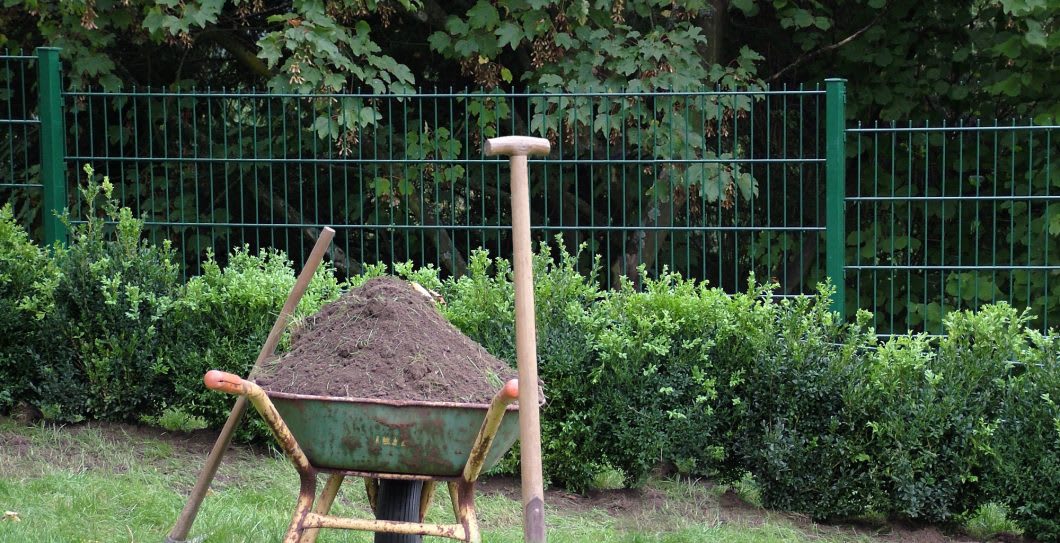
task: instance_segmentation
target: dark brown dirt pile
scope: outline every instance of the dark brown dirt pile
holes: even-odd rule
[[[450,324],[436,309],[432,300],[418,293],[410,283],[393,277],[381,277],[372,279],[324,307],[292,335],[292,350],[264,369],[256,381],[266,390],[301,394],[378,399],[488,403],[506,380],[516,377],[516,372]]]

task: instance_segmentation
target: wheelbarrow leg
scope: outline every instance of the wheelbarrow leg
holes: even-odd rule
[[[300,472],[301,487],[294,514],[283,543],[302,543],[308,529],[304,527],[305,517],[312,509],[315,496],[316,486],[316,473]]]
[[[436,481],[432,480],[424,481],[421,493],[421,498],[419,512],[419,522],[424,522],[428,510],[434,495],[436,485]]]
[[[343,474],[331,474],[326,484],[313,509],[313,512],[320,515],[327,515],[330,511],[338,491],[345,477]],[[301,543],[314,543],[319,533],[319,528],[314,528],[305,529],[305,534],[302,536]]]
[[[471,450],[459,481],[450,482],[448,486],[456,518],[464,528],[469,543],[480,543],[481,539],[474,503],[474,488],[475,482],[480,474],[508,404],[519,398],[519,383],[517,379],[512,379],[493,398]]]
[[[474,482],[464,481],[448,482],[448,487],[456,519],[464,528],[468,543],[481,543],[481,537],[474,502]]]
[[[367,499],[369,503],[370,508],[374,515],[377,510],[377,500],[379,485],[379,480],[371,477],[365,477],[364,482]]]
[[[204,382],[208,388],[223,392],[245,396],[267,423],[282,448],[294,466],[300,477],[300,492],[292,522],[283,543],[298,543],[306,530],[304,526],[305,518],[311,511],[315,496],[317,471],[311,464],[273,404],[264,391],[256,384],[229,373],[213,370],[204,375]]]

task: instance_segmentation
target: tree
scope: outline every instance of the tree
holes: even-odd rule
[[[154,217],[200,215],[217,222],[310,221],[292,198],[329,200],[337,185],[319,179],[356,177],[349,204],[332,201],[324,219],[354,224],[398,224],[399,230],[351,231],[343,244],[352,269],[360,258],[438,260],[451,273],[462,273],[466,252],[477,244],[508,251],[497,231],[412,230],[410,226],[504,223],[507,194],[493,165],[463,161],[477,156],[481,139],[512,130],[547,137],[576,164],[557,165],[532,180],[536,224],[560,225],[568,245],[586,241],[608,258],[609,282],[643,264],[651,270],[668,261],[686,269],[701,261],[700,275],[729,287],[739,286],[748,270],[779,278],[790,293],[822,279],[815,265],[821,251],[817,235],[769,232],[755,237],[724,230],[672,234],[665,227],[684,223],[728,227],[751,223],[822,224],[820,203],[813,199],[788,216],[784,199],[802,193],[803,171],[785,166],[749,167],[733,160],[753,152],[779,157],[780,145],[743,129],[750,124],[813,139],[814,124],[797,123],[765,110],[754,94],[687,100],[638,96],[658,90],[757,89],[842,76],[849,80],[848,115],[862,121],[911,117],[952,124],[973,116],[1035,116],[1040,122],[1056,116],[1057,0],[811,0],[577,1],[539,0],[385,1],[259,0],[95,0],[55,3],[26,0],[0,8],[0,46],[23,47],[60,45],[72,86],[262,89],[306,98],[198,99],[169,96],[97,103],[91,122],[86,101],[74,101],[82,136],[106,126],[117,132],[80,156],[167,156],[166,139],[187,138],[187,148],[208,149],[213,162],[170,164],[121,163],[126,189]],[[412,96],[412,89],[475,89],[478,94],[446,102]],[[199,249],[221,243],[187,226],[172,226],[168,233],[193,237]],[[164,177],[184,199],[173,199],[143,180]],[[200,195],[201,179],[222,180],[227,189]],[[280,157],[288,163],[228,162],[233,157]],[[293,164],[290,159],[327,155],[334,164]],[[618,227],[587,235],[573,224]],[[503,95],[514,88],[540,91],[549,95]],[[397,98],[381,99],[355,93],[360,89]],[[633,93],[591,97],[586,91]],[[135,134],[167,134],[149,142]],[[351,92],[336,100],[317,95]]]
[[[699,23],[718,14],[708,3],[687,2],[678,8],[667,2],[478,2],[449,3],[446,11],[433,2],[227,2],[202,0],[187,2],[89,2],[57,6],[25,5],[4,11],[5,28],[25,30],[3,36],[8,45],[50,42],[62,47],[72,85],[114,89],[132,84],[186,88],[192,85],[246,87],[263,84],[272,91],[305,94],[367,88],[377,93],[408,93],[413,84],[477,86],[490,93],[510,84],[553,91],[583,89],[638,91],[699,88],[704,82],[729,88],[752,84],[756,54],[746,48],[731,65],[713,64]],[[504,104],[485,98],[468,102],[465,126],[400,128],[398,142],[416,159],[451,159],[470,150],[452,141],[477,141],[496,134],[498,123],[510,119],[519,130],[568,140],[582,148],[601,152],[623,127],[640,131],[648,136],[635,147],[614,145],[609,153],[623,156],[635,152],[646,159],[671,157],[677,148],[681,159],[718,157],[689,126],[716,122],[748,107],[746,101],[675,112],[662,102],[634,110],[621,100],[600,99],[591,104],[557,100]],[[737,186],[746,198],[754,191],[753,181],[734,165],[687,168],[667,164],[635,177],[641,182],[631,191],[651,197],[645,209],[621,210],[653,227],[671,223],[673,209],[679,209],[692,191],[715,203],[730,198]],[[347,145],[354,141],[364,147],[363,133],[397,125],[364,99],[340,99],[338,106],[313,99],[316,136]],[[382,195],[391,215],[411,214],[421,224],[437,223],[448,213],[440,201],[468,195],[438,194],[437,200],[416,202],[408,197],[422,168],[413,167],[408,171],[374,176],[371,183],[377,202]],[[640,263],[653,264],[667,234],[661,230],[631,235],[631,252],[615,261],[625,273]],[[593,200],[594,193],[574,194],[564,187],[560,216],[579,219],[569,203]],[[401,27],[404,36],[429,36],[427,42],[407,44],[387,30]],[[533,193],[541,197],[549,192],[537,179]],[[455,254],[450,271],[461,273],[460,256]],[[444,168],[450,180],[468,172]],[[451,248],[453,243],[437,238],[434,245]],[[578,243],[576,230],[569,231],[568,243]]]

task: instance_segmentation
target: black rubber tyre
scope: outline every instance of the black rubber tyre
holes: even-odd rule
[[[419,522],[419,510],[423,481],[387,480],[380,480],[376,501],[376,519],[381,520],[389,520],[413,522]],[[376,533],[374,543],[421,543],[423,536],[387,533]]]

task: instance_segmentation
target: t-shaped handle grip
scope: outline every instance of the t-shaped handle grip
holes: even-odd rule
[[[523,156],[546,155],[550,152],[550,143],[548,139],[523,136],[506,136],[488,139],[485,146],[485,155],[490,156],[504,155],[511,156]]]

